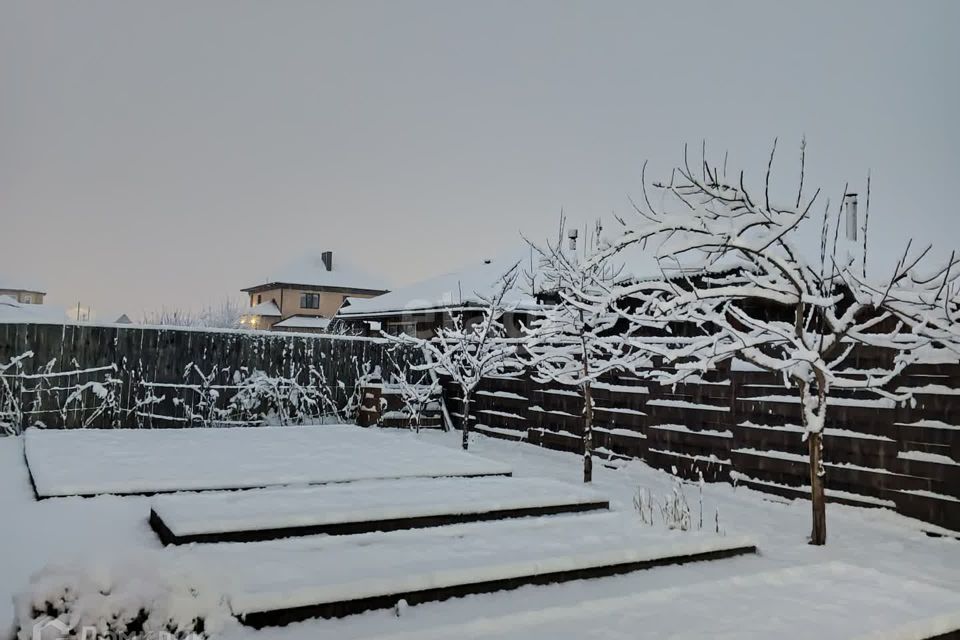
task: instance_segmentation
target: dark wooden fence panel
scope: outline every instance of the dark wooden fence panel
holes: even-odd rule
[[[720,377],[661,388],[630,375],[611,375],[592,389],[596,404],[594,431],[595,455],[609,460],[636,458],[685,478],[734,482],[763,491],[793,498],[809,496],[809,472],[799,404],[792,389],[785,388],[781,378],[765,372],[734,371]],[[825,438],[828,498],[832,501],[870,507],[885,507],[960,532],[960,401],[960,365],[918,365],[907,370],[896,385],[916,388],[915,401],[904,407],[865,393],[838,393],[831,395]],[[578,389],[542,384],[524,378],[485,380],[471,407],[475,430],[484,434],[569,451],[582,452],[582,399]],[[448,404],[459,426],[459,390],[448,379],[443,386]],[[878,359],[867,352],[858,356],[862,365]]]
[[[38,423],[48,427],[172,427],[262,423],[264,418],[253,415],[232,415],[240,410],[231,402],[241,389],[271,406],[278,404],[270,396],[281,397],[285,407],[273,416],[285,423],[321,417],[340,418],[355,396],[358,382],[367,381],[377,370],[389,378],[396,361],[417,360],[422,356],[417,350],[399,349],[390,357],[387,352],[392,346],[379,339],[319,335],[83,324],[0,324],[0,433],[10,433]],[[282,396],[294,390],[301,395],[293,400]],[[303,399],[314,399],[317,407],[311,408]]]

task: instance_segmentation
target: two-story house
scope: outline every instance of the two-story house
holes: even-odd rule
[[[385,282],[364,272],[341,258],[334,259],[332,250],[319,253],[311,253],[303,256],[268,278],[266,282],[241,290],[249,295],[250,307],[243,318],[243,324],[249,328],[265,330],[323,332],[346,298],[356,299],[371,298],[389,292]]]

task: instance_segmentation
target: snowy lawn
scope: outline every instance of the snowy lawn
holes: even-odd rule
[[[28,430],[24,436],[26,456],[38,495],[42,497],[81,495],[154,493],[193,490],[234,489],[297,484],[314,484],[383,478],[486,475],[511,473],[508,466],[461,452],[454,453],[392,432],[346,425],[323,425],[308,427],[269,427],[206,429]]]
[[[642,526],[629,514],[599,513],[464,524],[429,529],[332,537],[314,537],[267,543],[205,545],[182,557],[189,566],[202,566],[218,577],[235,615],[346,601],[537,575],[667,559],[754,546],[748,537],[692,534],[680,536],[669,530]]]
[[[252,491],[187,493],[158,496],[152,501],[152,510],[174,536],[180,537],[210,534],[250,533],[298,528],[368,523],[378,521],[449,516],[485,516],[494,512],[569,508],[574,511],[589,508],[606,508],[607,500],[600,494],[586,487],[544,478],[517,478],[493,476],[474,478],[419,478],[392,480],[361,481],[309,487],[273,488]]]
[[[405,609],[399,618],[391,611],[378,611],[336,620],[313,620],[278,629],[229,628],[226,637],[235,640],[312,640],[319,638],[351,640],[401,632],[416,634],[448,625],[518,614],[535,616],[542,609],[576,610],[589,602],[620,598],[664,598],[653,591],[743,577],[744,601],[708,611],[719,620],[712,627],[706,620],[707,610],[672,596],[657,604],[658,616],[683,622],[675,637],[705,638],[703,629],[737,629],[737,638],[768,623],[767,615],[803,615],[804,623],[776,632],[781,640],[812,637],[807,625],[817,619],[819,637],[832,638],[862,633],[867,627],[851,628],[850,620],[875,617],[887,626],[912,622],[917,616],[937,613],[927,605],[949,604],[941,592],[904,583],[908,580],[960,594],[960,542],[950,538],[930,538],[920,530],[931,527],[884,510],[828,505],[828,545],[817,548],[805,544],[810,518],[809,502],[788,502],[747,489],[718,484],[703,487],[703,528],[712,531],[717,518],[726,538],[747,534],[758,543],[761,554],[678,566],[662,567],[618,576],[467,597]],[[204,571],[200,551],[215,548],[217,558],[242,557],[253,569],[258,549],[276,559],[287,549],[295,555],[299,546],[333,544],[321,538],[227,545],[164,548],[146,523],[152,498],[137,496],[34,500],[23,456],[23,437],[0,439],[0,604],[27,585],[30,575],[50,563],[76,561],[96,564],[126,558],[188,566],[193,558],[195,570]],[[475,436],[470,451],[514,470],[516,476],[551,478],[576,484],[581,473],[579,456]],[[633,517],[632,498],[637,487],[649,488],[657,499],[669,492],[675,481],[669,475],[633,461],[617,470],[597,464],[593,489],[611,500],[612,509],[624,512],[620,517]],[[855,569],[842,569],[839,576],[800,572],[786,591],[751,584],[750,574],[833,561],[876,570],[894,579],[873,577],[865,584]],[[590,617],[591,636],[572,623],[554,638],[595,638],[603,640],[638,637],[634,626],[625,637],[610,616]],[[458,453],[459,433],[426,432],[385,433],[400,447],[415,443],[446,447],[451,459]],[[245,470],[216,448],[209,456],[238,475]],[[700,513],[697,486],[685,485],[696,527]],[[212,582],[224,578],[215,572],[232,570],[211,557],[205,577]],[[0,606],[0,632],[12,623],[12,606]],[[784,612],[784,598],[790,598],[796,612]],[[585,540],[583,552],[603,551]],[[102,467],[99,463],[81,463],[93,473]],[[424,530],[379,535],[424,535]],[[204,439],[211,431],[189,430]],[[367,457],[388,461],[382,452]],[[687,533],[672,533],[679,544]],[[659,522],[652,529],[667,536]],[[833,579],[848,587],[831,588]],[[751,616],[741,618],[746,605]],[[593,516],[561,516],[569,519]]]
[[[836,562],[784,569],[602,599],[586,600],[569,607],[554,607],[423,630],[378,636],[377,640],[555,640],[563,638],[705,638],[735,640],[763,640],[799,637],[826,639],[902,640],[930,638],[960,629],[960,594],[914,581],[905,581],[871,570]],[[819,613],[811,615],[809,605],[813,604]],[[682,602],[682,614],[676,607]]]

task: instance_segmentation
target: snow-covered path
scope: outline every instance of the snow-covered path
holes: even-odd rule
[[[336,620],[315,620],[260,632],[245,628],[230,630],[230,638],[303,640],[321,638],[352,639],[433,628],[442,625],[554,607],[573,607],[583,602],[798,566],[838,561],[960,592],[960,542],[947,538],[930,538],[921,532],[923,524],[883,510],[869,510],[830,504],[828,508],[828,546],[819,549],[804,544],[809,527],[809,503],[789,503],[746,489],[716,483],[703,487],[703,527],[713,529],[716,515],[726,536],[748,535],[757,542],[761,554],[717,561],[654,569],[621,576],[546,586],[524,587],[514,591],[481,595],[412,607],[399,618],[387,610]],[[164,548],[147,524],[151,498],[105,496],[34,501],[23,457],[22,438],[0,438],[0,581],[0,603],[9,603],[11,595],[25,586],[31,574],[51,562],[80,560],[88,562],[129,555],[141,558],[155,554],[169,561],[185,558],[190,549]],[[576,483],[582,473],[578,456],[477,436],[470,447],[474,453],[513,468],[516,475],[550,478]],[[633,513],[632,499],[637,487],[649,488],[656,498],[667,494],[675,480],[636,461],[616,470],[597,465],[593,489],[611,500],[612,509]],[[459,433],[425,432],[397,432],[395,436],[457,450]],[[685,489],[696,523],[700,514],[697,487],[689,484]],[[0,605],[0,629],[5,629],[12,621],[12,607]],[[869,615],[863,598],[849,601],[854,612]],[[836,607],[837,594],[822,594],[823,606]],[[681,602],[675,614],[684,615]]]

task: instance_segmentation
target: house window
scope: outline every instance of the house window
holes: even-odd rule
[[[33,299],[31,294],[27,293],[22,295],[22,302],[26,304],[31,304],[33,303]]]
[[[307,309],[319,309],[320,301],[320,295],[315,293],[302,293],[300,297],[300,308]]]
[[[257,303],[257,304],[261,304],[262,300],[262,295],[260,294],[258,294],[256,299]]]

